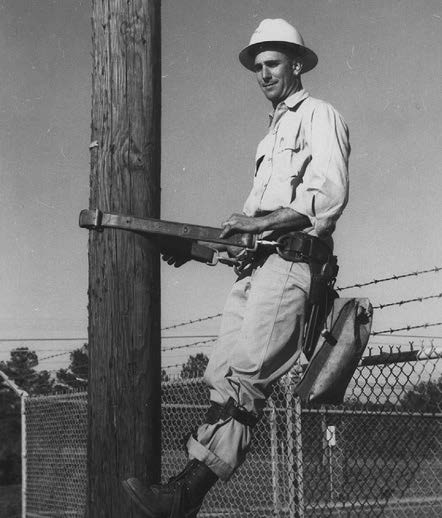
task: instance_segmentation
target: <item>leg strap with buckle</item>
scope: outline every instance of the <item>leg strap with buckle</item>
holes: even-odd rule
[[[238,405],[233,398],[230,398],[224,406],[211,401],[211,405],[206,414],[206,422],[209,424],[214,424],[220,420],[224,420],[231,417],[245,426],[255,427],[260,417],[246,410]]]

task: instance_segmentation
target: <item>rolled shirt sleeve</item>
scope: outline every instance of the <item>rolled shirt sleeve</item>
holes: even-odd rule
[[[338,112],[330,105],[324,102],[319,102],[311,113],[310,135],[305,136],[310,143],[311,159],[305,172],[302,183],[298,185],[295,198],[290,205],[292,209],[309,217],[318,236],[329,235],[333,232],[337,220],[342,213],[348,201],[348,163],[350,151],[349,132],[346,124]]]

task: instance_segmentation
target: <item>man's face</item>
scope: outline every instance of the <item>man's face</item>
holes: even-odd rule
[[[299,89],[300,83],[300,76],[302,65],[295,59],[284,52],[273,50],[265,50],[260,52],[256,55],[254,69],[258,83],[267,99],[272,102],[274,107]]]

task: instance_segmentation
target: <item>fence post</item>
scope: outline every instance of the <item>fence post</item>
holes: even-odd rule
[[[22,392],[20,397],[21,401],[21,448],[22,470],[22,518],[26,518],[27,506],[27,441],[26,418],[26,402],[27,394],[26,392]]]
[[[297,507],[296,518],[304,518],[304,503],[303,480],[303,464],[302,441],[302,415],[301,402],[299,397],[294,397],[294,424],[295,432],[294,436],[296,452],[296,469],[295,473],[296,477],[296,501]]]
[[[286,411],[287,468],[289,487],[289,518],[304,518],[303,474],[302,445],[301,403],[299,397],[294,397],[293,393],[296,377],[291,372],[286,375],[284,379]]]
[[[279,518],[280,514],[279,482],[279,468],[278,449],[277,426],[277,416],[276,407],[272,399],[269,399],[270,415],[269,421],[270,427],[271,455],[272,479],[273,510],[273,515],[275,518]]]

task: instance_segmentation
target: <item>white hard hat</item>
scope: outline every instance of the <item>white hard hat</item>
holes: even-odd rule
[[[260,24],[253,34],[250,40],[249,45],[242,50],[239,55],[240,62],[248,69],[253,71],[255,57],[258,49],[266,43],[277,43],[288,47],[292,47],[296,49],[303,61],[303,72],[307,72],[314,68],[318,62],[318,58],[315,52],[305,46],[302,36],[296,28],[283,19],[265,19]]]

